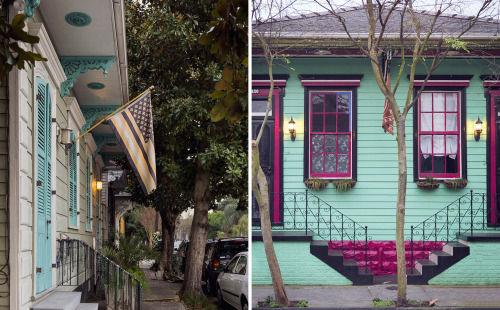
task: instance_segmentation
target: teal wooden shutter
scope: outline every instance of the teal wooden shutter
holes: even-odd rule
[[[69,225],[73,227],[78,227],[78,217],[77,210],[78,212],[77,199],[77,152],[76,150],[77,146],[75,142],[71,147],[69,151]],[[74,132],[71,132],[71,139],[72,141],[76,138]]]
[[[91,173],[89,156],[87,156],[86,159],[87,168],[86,175],[87,173],[86,192],[86,212],[87,218],[86,225],[86,229],[89,230],[91,229]]]
[[[39,293],[49,288],[52,283],[52,266],[51,221],[51,200],[52,196],[51,177],[52,168],[51,165],[51,103],[49,86],[41,77],[36,77],[36,108],[35,125],[36,145],[35,149],[36,153],[36,227],[37,231],[36,238],[36,292]]]

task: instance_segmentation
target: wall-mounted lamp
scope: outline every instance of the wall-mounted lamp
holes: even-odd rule
[[[296,133],[295,125],[295,121],[293,119],[293,115],[288,123],[288,128],[290,132],[291,136],[291,141],[295,141]]]
[[[479,118],[475,124],[474,129],[474,137],[476,141],[479,141],[481,132],[482,132],[483,127],[482,126],[483,122]]]
[[[73,140],[72,142],[71,135],[72,129],[70,128],[61,128],[60,131],[61,142],[60,143],[66,147],[66,150],[73,145]]]
[[[102,190],[102,182],[101,181],[97,181],[96,184],[97,191],[98,190]]]

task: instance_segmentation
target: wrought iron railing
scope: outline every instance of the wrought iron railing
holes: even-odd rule
[[[95,297],[99,300],[105,300],[108,309],[121,310],[140,310],[142,305],[142,289],[140,281],[123,269],[117,264],[110,260],[83,241],[72,239],[58,239],[57,265],[58,273],[57,285],[62,286],[75,286],[77,291],[81,291],[84,300],[91,296]]]
[[[407,239],[410,245],[410,254],[408,261],[412,274],[415,261],[423,257],[416,257],[415,253],[417,246],[421,250],[430,252],[431,253],[440,250],[448,243],[457,241],[462,235],[469,234],[473,236],[475,231],[482,230],[500,230],[500,227],[492,226],[488,224],[488,217],[491,210],[487,207],[486,194],[482,193],[474,193],[471,189],[470,193],[465,194],[416,226],[411,226],[410,236]]]
[[[364,256],[361,260],[358,255],[357,261],[364,262],[365,269],[368,268],[368,241],[373,240],[368,234],[368,230],[367,226],[362,226],[317,196],[306,191],[304,192],[277,192],[273,194],[279,196],[280,205],[283,206],[282,211],[283,225],[273,226],[273,230],[303,230],[307,233],[312,232],[322,239],[329,242],[332,247],[340,251],[348,257],[356,258],[356,251],[361,254],[364,250]],[[253,226],[257,228],[261,228],[258,224]]]

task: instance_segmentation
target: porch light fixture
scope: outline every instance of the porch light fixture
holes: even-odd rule
[[[474,129],[474,137],[476,141],[479,141],[480,139],[480,135],[482,132],[483,127],[482,126],[483,122],[479,118],[475,124]]]
[[[70,128],[61,128],[60,131],[61,142],[60,143],[64,146],[66,151],[73,145],[73,140],[72,142],[71,135],[72,129]]]
[[[295,121],[293,119],[293,115],[288,123],[288,128],[290,132],[291,136],[291,141],[295,141],[296,134],[295,125]]]
[[[97,181],[96,184],[97,191],[98,190],[102,190],[102,182],[101,181]]]

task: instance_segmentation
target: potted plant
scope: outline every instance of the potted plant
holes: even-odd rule
[[[336,180],[332,180],[331,182],[336,190],[340,191],[344,191],[352,188],[355,186],[357,181],[352,179],[334,179]]]
[[[468,183],[467,179],[457,178],[459,179],[452,179],[442,181],[447,188],[458,189],[462,189],[466,187]]]
[[[426,180],[418,181],[417,182],[417,187],[420,189],[431,190],[436,189],[439,187],[440,183],[435,179],[431,177],[428,176],[424,179]]]
[[[326,188],[326,187],[328,184],[328,180],[316,178],[311,178],[305,181],[304,182],[307,188],[315,190],[320,190]]]

